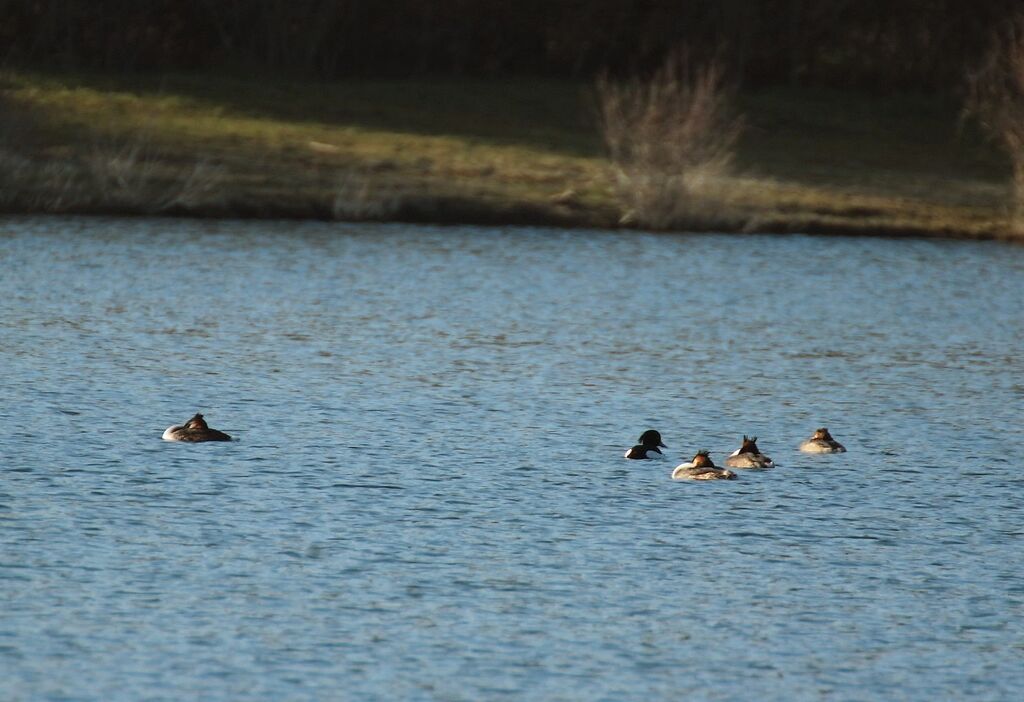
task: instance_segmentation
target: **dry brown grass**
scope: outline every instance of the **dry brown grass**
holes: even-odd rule
[[[179,163],[161,152],[144,131],[124,138],[108,140],[95,144],[87,160],[85,170],[92,198],[106,206],[128,208],[142,211],[161,212],[176,210],[187,211],[216,206],[222,197],[221,186],[224,176],[224,168],[204,157]]]
[[[331,211],[335,219],[346,221],[385,221],[395,216],[401,205],[401,196],[398,192],[366,169],[350,168],[339,173],[335,188]]]
[[[1012,168],[1010,203],[1011,215],[1009,219],[1014,234],[1024,235],[1024,14],[1019,14],[1009,22],[1004,30],[993,37],[991,46],[981,67],[968,77],[969,95],[965,113],[975,117],[1000,145],[1010,161]]]
[[[676,52],[649,78],[618,81],[603,77],[597,83],[598,107],[602,134],[613,168],[619,198],[625,210],[624,218],[646,227],[664,229],[692,226],[723,216],[722,185],[743,127],[743,120],[735,115],[732,91],[720,62],[692,63],[683,52]]]
[[[165,149],[161,150],[144,129],[131,132],[95,138],[90,146],[80,144],[59,158],[48,158],[36,145],[45,138],[40,125],[46,121],[39,111],[0,91],[0,206],[5,208],[58,213],[83,209],[153,213],[175,211],[184,212],[215,209],[222,197],[223,168],[206,157],[176,158]]]
[[[19,153],[19,144],[23,143],[26,131],[30,128],[31,120],[26,110],[4,93],[0,91],[0,203],[5,205],[15,201],[19,197],[22,186],[31,170],[32,164],[30,160]]]
[[[39,159],[35,144],[39,138],[38,127],[39,116],[32,107],[16,100],[0,90],[0,207],[18,206],[45,211],[61,211],[77,200],[77,169],[68,162]]]

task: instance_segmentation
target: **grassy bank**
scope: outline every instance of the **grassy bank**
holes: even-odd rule
[[[617,227],[623,215],[594,120],[589,86],[566,83],[442,81],[318,84],[182,75],[155,77],[67,76],[8,71],[1,74],[0,155],[0,209],[7,212],[164,213],[204,216],[291,217]],[[958,105],[931,98],[887,97],[781,90],[742,95],[741,106],[749,125],[740,144],[733,174],[706,186],[707,207],[686,227],[698,230],[808,232],[1006,238],[1009,165],[971,131],[958,130]]]

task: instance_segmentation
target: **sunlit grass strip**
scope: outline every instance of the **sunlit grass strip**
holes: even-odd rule
[[[16,114],[0,114],[0,206],[2,212],[99,212],[128,214],[171,213],[204,216],[301,217],[597,227],[648,226],[635,219],[624,224],[620,185],[605,156],[581,86],[435,82],[311,85],[266,81],[256,84],[213,76],[156,77],[48,76],[0,71],[0,97],[17,106]],[[744,96],[743,107],[751,126],[736,146],[736,170],[696,180],[701,196],[678,227],[709,231],[757,230],[990,237],[1006,235],[1005,212],[999,211],[1002,164],[963,148],[941,136],[955,131],[955,112],[946,121],[940,105],[887,97],[862,106],[863,96],[813,95],[790,91]],[[110,159],[142,139],[133,164],[154,187],[135,188],[144,196],[128,197],[133,188],[99,187]],[[857,110],[884,118],[860,122]],[[929,138],[913,139],[924,128]]]

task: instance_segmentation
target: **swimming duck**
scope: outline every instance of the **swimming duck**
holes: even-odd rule
[[[732,471],[716,467],[710,458],[708,451],[703,450],[698,452],[690,462],[679,465],[673,470],[672,479],[677,480],[683,479],[700,480],[727,479],[736,479],[736,474]]]
[[[197,413],[183,425],[175,425],[166,429],[162,436],[162,440],[173,441],[197,442],[212,441],[231,441],[231,437],[226,433],[210,428],[204,419],[202,414]]]
[[[846,452],[845,447],[838,442],[832,437],[827,428],[823,427],[817,429],[811,438],[801,443],[799,447],[799,451],[811,453],[831,453]]]
[[[749,438],[744,434],[741,447],[728,456],[725,462],[726,466],[737,468],[766,469],[774,467],[774,463],[771,458],[761,453],[756,444],[757,438],[756,436]]]
[[[663,458],[664,456],[659,448],[668,448],[663,442],[659,432],[655,430],[647,430],[638,439],[639,443],[628,450],[623,456],[628,459],[648,459]]]

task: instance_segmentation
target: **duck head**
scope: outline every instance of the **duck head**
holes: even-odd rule
[[[208,425],[204,419],[202,414],[197,413],[184,425],[186,429],[195,430],[205,430],[209,429]]]
[[[749,437],[749,438],[744,434],[741,447],[737,455],[746,453],[759,454],[760,452],[756,444],[757,436]]]
[[[668,447],[662,442],[662,438],[659,432],[655,430],[647,430],[639,437],[638,442],[641,445],[650,448],[655,448],[659,447],[664,448]]]
[[[715,466],[712,460],[710,459],[708,450],[701,450],[692,458],[692,464],[694,468],[714,468]]]

